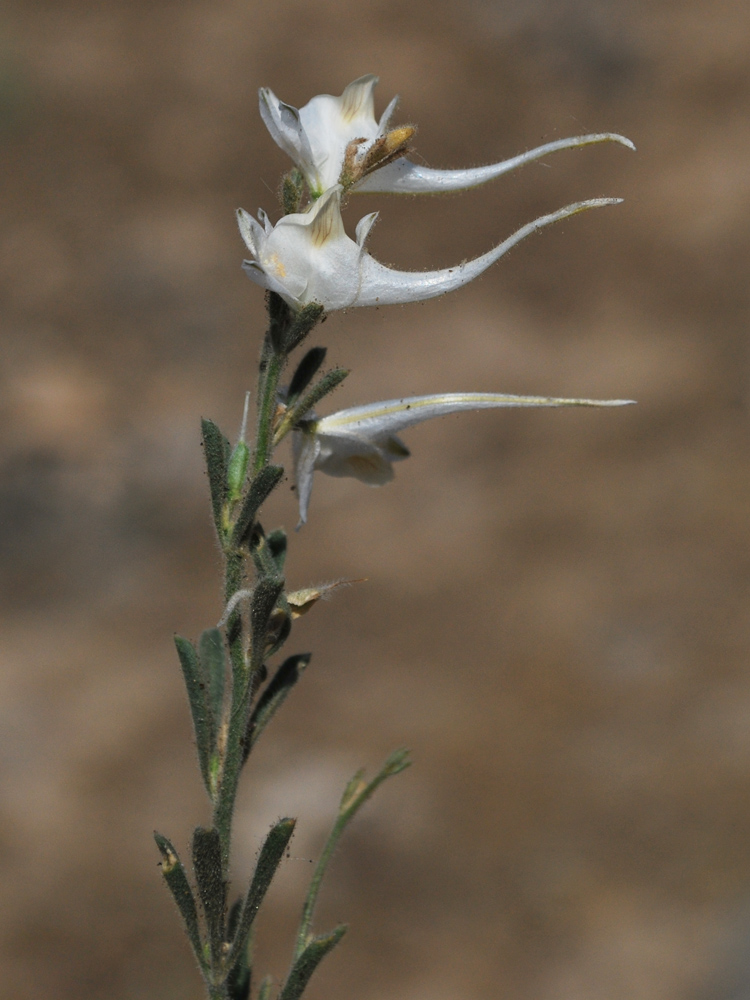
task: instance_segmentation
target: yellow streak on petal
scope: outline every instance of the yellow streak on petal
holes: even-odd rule
[[[286,270],[282,262],[276,253],[275,253],[270,256],[267,266],[274,271],[274,272],[278,277],[282,278],[286,277]]]

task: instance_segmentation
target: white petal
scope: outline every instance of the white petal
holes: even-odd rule
[[[384,401],[339,411],[318,421],[316,430],[319,436],[342,438],[349,434],[356,440],[366,439],[377,441],[385,435],[391,435],[417,423],[456,412],[493,408],[518,407],[560,407],[569,406],[606,407],[632,404],[633,400],[601,400],[529,396],[492,393],[450,393],[436,395],[420,396]]]
[[[287,215],[280,218],[275,228],[276,232],[289,227],[301,227],[309,230],[307,236],[317,245],[321,245],[331,238],[338,238],[345,235],[340,209],[342,189],[340,185],[334,185],[325,191],[306,211]]]
[[[349,122],[359,119],[374,120],[374,89],[378,82],[379,78],[372,74],[367,74],[347,85],[340,98],[341,106],[341,113],[343,120]]]
[[[395,96],[391,101],[382,115],[378,123],[378,131],[379,135],[383,135],[387,131],[390,120],[399,102],[399,97]]]
[[[300,119],[300,111],[280,101],[270,89],[262,87],[259,91],[259,108],[261,116],[272,137],[281,148],[303,172],[307,176],[315,173],[314,161],[308,137]]]
[[[264,240],[265,234],[263,229],[255,219],[245,210],[241,208],[237,210],[237,219],[240,232],[243,239],[247,247],[254,256],[259,257]]]
[[[341,187],[333,187],[324,193],[306,212],[287,215],[281,218],[271,234],[266,236],[260,260],[263,269],[275,278],[284,291],[279,292],[294,309],[315,300],[329,310],[344,308],[352,303],[358,293],[361,250],[345,233],[340,212]]]
[[[273,225],[270,220],[266,212],[261,208],[259,208],[257,214],[258,219],[264,228],[265,233],[268,235],[273,229]]]
[[[355,478],[370,485],[383,485],[393,479],[394,475],[389,456],[378,444],[366,438],[349,434],[321,434],[316,430],[316,437],[319,443],[319,452],[315,462],[315,468],[334,477],[348,477]]]
[[[337,185],[325,192],[318,200],[311,211],[310,236],[313,245],[318,249],[322,248],[327,242],[346,238],[346,235],[341,214],[340,203],[342,188]]]
[[[299,297],[292,294],[287,286],[276,279],[274,275],[265,270],[257,261],[245,260],[242,264],[242,268],[249,278],[264,289],[277,293],[295,310],[300,310],[306,303]],[[303,285],[302,295],[305,289]]]
[[[369,74],[349,84],[340,97],[328,95],[317,95],[299,110],[300,122],[309,141],[314,170],[307,172],[308,181],[314,198],[339,181],[347,144],[356,139],[364,139],[371,143],[378,135],[378,126],[374,118],[374,105],[373,90],[378,78]]]
[[[622,199],[604,198],[575,203],[548,215],[543,216],[524,226],[498,246],[479,257],[451,268],[426,272],[407,272],[390,269],[380,264],[367,254],[363,254],[362,259],[360,292],[352,304],[358,306],[373,306],[421,301],[439,296],[459,288],[475,279],[525,237],[550,224],[588,209],[621,203]]]
[[[633,143],[621,135],[610,133],[600,133],[568,138],[551,142],[507,160],[481,167],[451,170],[440,170],[418,165],[404,158],[400,158],[366,176],[353,190],[364,192],[417,194],[455,191],[477,186],[528,163],[560,150],[609,141],[614,141],[635,150]]]
[[[355,233],[355,241],[360,248],[363,248],[371,230],[379,214],[378,211],[367,215],[362,218],[357,225]]]
[[[307,521],[307,513],[312,489],[315,461],[320,448],[319,441],[313,433],[298,430],[293,433],[293,451],[295,466],[295,479],[298,498],[300,518],[297,528]]]

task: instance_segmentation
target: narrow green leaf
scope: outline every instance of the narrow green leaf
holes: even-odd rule
[[[377,775],[369,782],[364,782],[364,771],[359,771],[348,784],[343,794],[340,806],[340,814],[345,817],[348,822],[386,779],[401,772],[410,766],[411,762],[408,758],[409,751],[403,748],[393,752],[386,760]]]
[[[174,639],[182,669],[192,716],[201,773],[207,790],[211,796],[211,787],[209,773],[209,764],[215,741],[215,732],[212,715],[209,705],[206,688],[201,669],[195,649],[189,640],[176,635]]]
[[[282,594],[275,609],[270,618],[266,638],[265,657],[269,658],[277,653],[283,646],[289,637],[292,626],[292,619],[290,609],[284,594]]]
[[[258,577],[278,575],[283,572],[286,554],[286,533],[281,529],[277,529],[266,536],[260,523],[256,521],[248,540],[248,544]]]
[[[224,922],[226,902],[226,885],[222,872],[221,844],[218,831],[214,828],[196,827],[193,837],[193,862],[199,897],[206,920],[212,957],[212,963],[216,968],[221,960],[224,940]]]
[[[286,354],[285,345],[288,333],[294,321],[294,313],[288,304],[276,293],[270,292],[267,297],[267,309],[269,317],[269,324],[267,336],[273,351],[276,355],[282,357]]]
[[[230,458],[227,469],[227,482],[228,494],[230,501],[237,499],[241,494],[244,483],[250,452],[248,447],[244,440],[240,440],[235,447]]]
[[[282,207],[285,215],[298,213],[300,209],[301,201],[304,188],[304,179],[302,174],[297,168],[293,168],[289,173],[284,176],[282,183]]]
[[[163,876],[183,919],[186,931],[197,960],[203,969],[205,962],[198,924],[196,903],[184,868],[171,841],[154,830],[154,837],[163,860],[161,866]]]
[[[201,669],[212,713],[214,728],[217,737],[222,717],[226,667],[226,661],[223,637],[219,629],[211,628],[202,633],[199,642],[198,652]]]
[[[297,1000],[302,994],[315,970],[324,957],[336,946],[343,936],[347,929],[346,925],[339,925],[330,933],[312,938],[295,961],[284,985],[279,995],[279,1000]]]
[[[227,966],[231,971],[246,951],[248,937],[255,918],[278,867],[293,833],[296,821],[290,818],[284,818],[274,825],[267,836],[260,853],[253,877],[243,904],[227,961]]]
[[[299,403],[295,404],[290,414],[285,417],[284,422],[294,425],[308,413],[317,403],[341,384],[348,375],[350,371],[340,368],[335,368],[325,374],[302,399]]]
[[[287,537],[286,532],[282,529],[276,529],[268,535],[266,540],[272,557],[279,573],[283,572],[287,549]]]
[[[338,815],[313,874],[307,896],[303,905],[302,915],[298,932],[295,955],[301,956],[307,946],[311,931],[312,920],[318,896],[327,867],[334,853],[340,838],[349,823],[363,804],[367,801],[382,782],[409,766],[408,751],[401,748],[389,756],[380,770],[370,782],[364,782],[364,770],[358,771],[348,783],[343,794]]]
[[[311,654],[307,653],[289,657],[279,667],[261,695],[249,718],[243,763],[268,723],[282,704],[297,681],[310,662]]]
[[[203,444],[211,497],[214,520],[219,537],[223,536],[222,518],[223,506],[227,498],[227,467],[229,459],[230,447],[229,443],[220,430],[212,421],[204,418],[201,422]]]
[[[261,506],[276,486],[284,474],[284,470],[282,466],[268,465],[261,469],[251,481],[233,531],[232,543],[236,546],[242,543],[251,530]]]
[[[267,975],[262,981],[259,988],[257,1000],[268,1000],[272,989],[273,981],[271,976]]]
[[[248,1000],[251,988],[251,937],[249,934],[247,945],[241,950],[238,961],[230,970],[226,978],[226,986],[229,1000]],[[227,940],[231,942],[235,937],[242,908],[243,899],[238,898],[230,909],[227,925]]]
[[[227,992],[230,1000],[246,1000],[250,997],[251,985],[251,970],[246,960],[237,964],[232,972],[227,978],[226,983]]]
[[[279,599],[283,592],[284,586],[284,579],[279,577],[269,577],[259,580],[253,592],[250,611],[252,664],[255,668],[259,668],[266,658],[266,651],[270,620]]]
[[[284,344],[284,353],[288,354],[302,343],[316,325],[324,319],[324,308],[321,304],[313,302],[303,307],[295,316],[286,333]]]
[[[255,567],[257,577],[276,576],[278,571],[267,543],[267,538],[260,522],[255,520],[251,533],[247,538],[248,547]]]
[[[287,399],[289,403],[293,403],[308,386],[325,360],[327,349],[323,347],[312,347],[303,357],[299,363],[291,380],[288,391]]]

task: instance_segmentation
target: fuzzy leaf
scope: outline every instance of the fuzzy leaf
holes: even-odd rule
[[[285,423],[293,424],[304,417],[317,403],[341,384],[348,375],[350,371],[339,368],[334,368],[323,376],[298,404],[293,407],[289,420],[285,419]]]
[[[258,992],[258,1000],[268,1000],[273,983],[272,977],[268,974],[261,983]]]
[[[213,964],[217,965],[221,960],[224,937],[224,921],[226,901],[226,884],[223,877],[222,868],[221,845],[218,831],[214,828],[196,827],[193,837],[193,863],[199,896],[205,917],[209,935]]]
[[[274,825],[267,836],[260,853],[253,877],[241,909],[226,966],[232,969],[246,951],[247,941],[255,918],[278,867],[293,833],[296,821],[290,818],[284,818]]]
[[[339,925],[330,933],[312,938],[294,963],[286,981],[279,995],[279,1000],[297,1000],[302,994],[315,970],[324,957],[332,950],[341,939],[346,931],[346,925]]]
[[[259,668],[265,659],[270,620],[277,603],[283,592],[284,586],[284,579],[280,577],[269,577],[259,580],[253,592],[250,613],[252,636],[252,661],[255,668]]]
[[[199,930],[196,903],[184,868],[171,842],[164,836],[154,830],[154,837],[163,860],[161,866],[163,876],[183,919],[188,937],[199,964],[204,968],[205,962]]]
[[[230,444],[216,425],[208,419],[202,419],[201,424],[205,458],[209,482],[214,520],[220,539],[223,533],[222,522],[223,506],[227,497],[227,470],[230,452]]]
[[[272,291],[267,296],[267,309],[269,317],[268,339],[273,352],[280,357],[285,354],[285,344],[288,331],[293,321],[293,312],[281,296]]]
[[[293,402],[308,386],[325,360],[327,349],[323,347],[312,347],[303,357],[299,363],[290,383],[287,398],[289,402]]]
[[[288,354],[303,342],[312,330],[324,317],[324,307],[316,302],[311,302],[306,305],[296,314],[292,323],[287,331],[284,346],[284,352]]]
[[[282,206],[285,215],[299,213],[304,185],[304,178],[300,171],[295,168],[284,176],[282,184]]]
[[[287,549],[287,539],[286,532],[282,529],[276,529],[267,536],[266,540],[272,558],[279,573],[283,572]]]
[[[209,772],[209,764],[215,743],[215,732],[212,714],[207,696],[206,685],[194,646],[190,641],[180,636],[175,636],[175,643],[182,669],[190,706],[196,740],[196,744],[201,773],[207,790],[211,796],[211,788]]]
[[[249,718],[243,763],[268,723],[284,701],[304,670],[309,664],[312,654],[306,653],[289,657],[282,663],[261,695]]]
[[[235,965],[230,970],[226,978],[226,987],[230,1000],[249,1000],[251,985],[250,942],[249,937],[247,946],[242,949]],[[238,898],[230,909],[228,920],[228,930],[227,939],[231,942],[235,937],[239,921],[243,900]]]
[[[232,541],[235,546],[241,544],[251,530],[261,506],[279,482],[284,473],[283,466],[267,465],[252,479],[243,502],[242,507],[234,528]]]
[[[228,494],[230,501],[238,498],[241,494],[245,478],[250,453],[247,445],[244,440],[240,440],[235,447],[230,457],[227,469],[227,482]]]
[[[212,711],[214,732],[217,736],[222,717],[226,662],[223,637],[220,631],[216,628],[210,628],[202,633],[199,642],[199,659],[208,698],[208,703]]]

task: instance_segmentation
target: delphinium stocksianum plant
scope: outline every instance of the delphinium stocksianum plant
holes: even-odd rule
[[[617,203],[618,199],[602,198],[575,203],[529,223],[482,256],[444,270],[402,273],[379,264],[365,249],[377,212],[360,219],[352,241],[344,229],[341,203],[353,192],[436,193],[473,187],[555,151],[608,140],[633,148],[625,137],[607,133],[558,140],[498,164],[463,170],[432,170],[407,159],[414,126],[390,127],[396,98],[377,122],[374,116],[374,75],[350,83],[339,98],[320,94],[299,110],[279,101],[269,89],[260,90],[260,112],[270,134],[295,164],[281,181],[281,216],[274,226],[261,209],[257,220],[242,210],[237,213],[240,231],[252,258],[242,264],[249,278],[266,290],[268,325],[259,358],[254,441],[246,443],[247,399],[241,435],[234,447],[210,419],[201,424],[215,530],[224,560],[224,613],[217,627],[206,629],[196,644],[177,636],[176,644],[191,707],[200,772],[213,809],[212,825],[195,829],[192,842],[193,882],[169,839],[156,833],[163,875],[178,907],[211,1000],[246,1000],[251,994],[251,939],[255,918],[295,828],[293,818],[280,819],[266,835],[247,892],[230,903],[229,875],[232,820],[240,775],[256,742],[311,661],[310,653],[295,653],[270,666],[290,637],[292,623],[337,584],[288,592],[283,574],[288,538],[281,528],[266,533],[258,518],[263,504],[285,475],[275,460],[276,448],[291,435],[301,525],[307,518],[314,472],[353,477],[380,486],[393,477],[392,463],[410,455],[397,433],[426,419],[462,410],[509,407],[618,406],[627,400],[567,399],[470,392],[458,392],[390,400],[346,409],[318,419],[314,408],[349,375],[339,367],[319,376],[327,350],[311,347],[294,366],[288,384],[282,384],[290,357],[332,309],[422,301],[458,289],[479,275],[529,233],[585,210]],[[320,961],[342,939],[345,925],[317,935],[311,925],[324,873],[345,827],[382,782],[408,766],[407,751],[397,750],[370,781],[359,771],[345,787],[337,815],[310,882],[287,977],[276,991],[277,1000],[298,1000]],[[266,976],[257,989],[258,1000],[270,999],[274,983]]]

